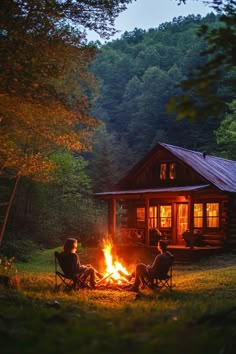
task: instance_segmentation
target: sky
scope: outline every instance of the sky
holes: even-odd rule
[[[118,17],[115,22],[115,28],[121,32],[110,38],[110,40],[120,38],[122,34],[126,31],[130,32],[134,30],[134,28],[140,28],[146,30],[153,28],[157,28],[161,24],[165,22],[171,22],[174,17],[185,16],[192,14],[196,15],[199,14],[204,17],[208,13],[212,11],[212,9],[203,4],[203,0],[187,0],[186,4],[178,5],[178,1],[174,0],[137,0],[127,6],[127,10],[123,11]],[[102,42],[104,41],[95,33],[89,32],[88,39],[92,41],[100,40]]]

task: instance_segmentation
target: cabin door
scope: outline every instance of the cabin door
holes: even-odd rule
[[[183,232],[189,229],[188,214],[188,204],[186,203],[181,203],[177,204],[177,244],[184,244],[182,237]]]

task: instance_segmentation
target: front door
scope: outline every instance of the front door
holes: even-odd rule
[[[186,203],[181,203],[177,204],[177,244],[184,244],[184,239],[183,241],[182,237],[183,232],[189,229],[188,216],[188,204]]]

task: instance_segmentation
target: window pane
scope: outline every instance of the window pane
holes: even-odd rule
[[[207,226],[209,228],[218,228],[219,226],[219,203],[208,203],[206,204],[206,208]]]
[[[201,203],[197,203],[195,204],[194,205],[194,228],[202,228],[203,226],[203,204]]]
[[[169,178],[172,180],[176,178],[176,164],[174,163],[170,163],[169,168]]]
[[[160,165],[160,178],[161,180],[165,180],[167,177],[167,165],[164,163]]]
[[[183,232],[187,230],[189,227],[188,215],[189,213],[189,207],[187,203],[178,203],[177,206],[177,234],[179,239],[178,241],[182,240],[182,236]]]
[[[156,228],[157,226],[157,207],[155,206],[151,207],[149,209],[149,227],[152,228]]]
[[[170,205],[161,205],[160,208],[160,227],[163,228],[170,228],[171,226],[171,224],[172,210]]]
[[[137,208],[136,211],[136,217],[137,227],[142,227],[144,226],[145,218],[145,208]]]

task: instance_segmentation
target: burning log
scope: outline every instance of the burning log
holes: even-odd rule
[[[129,283],[124,283],[120,284],[112,282],[110,282],[108,281],[107,283],[98,285],[97,287],[96,285],[96,289],[101,290],[115,290],[120,291],[125,290],[129,288],[131,284]]]
[[[103,283],[106,279],[110,278],[113,274],[113,272],[105,276],[96,283],[96,285]]]

